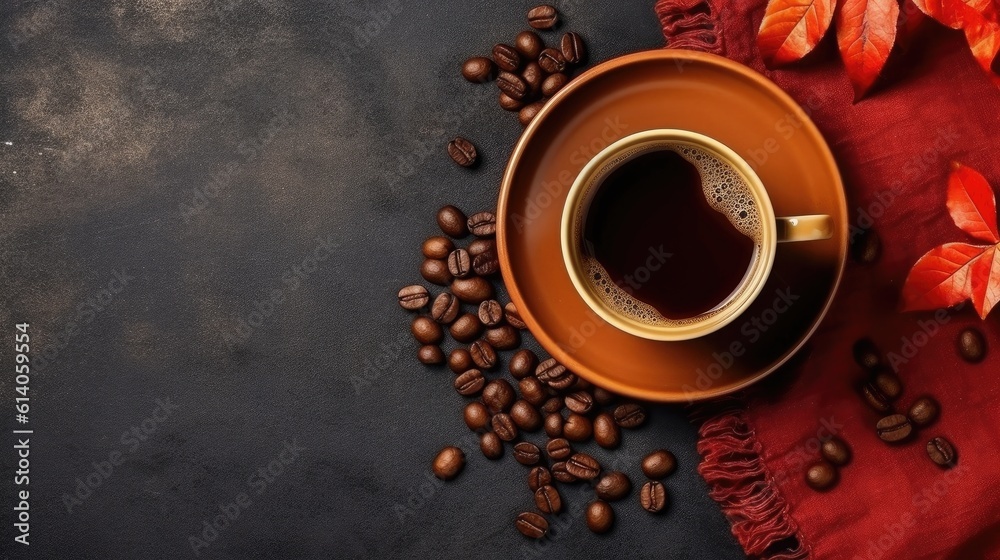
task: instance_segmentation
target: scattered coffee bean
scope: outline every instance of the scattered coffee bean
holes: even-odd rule
[[[472,57],[465,61],[462,68],[462,74],[465,79],[473,83],[483,83],[493,79],[495,73],[495,69],[493,61],[485,57],[478,56]]]
[[[538,379],[547,385],[558,390],[566,389],[575,383],[577,377],[565,367],[557,362],[553,357],[540,363],[536,368],[535,374]]]
[[[534,495],[536,506],[539,511],[548,514],[558,513],[562,508],[561,498],[556,488],[550,485],[545,485],[536,490]]]
[[[436,297],[431,308],[431,315],[432,319],[440,324],[449,324],[455,321],[461,309],[460,302],[454,295],[449,292],[443,292]]]
[[[537,63],[533,61],[527,64],[521,74],[522,78],[528,87],[528,97],[533,98],[537,97],[541,90],[541,86],[545,78],[545,73]]]
[[[465,456],[463,451],[457,447],[453,446],[447,446],[441,450],[434,460],[432,469],[436,477],[443,480],[450,480],[455,478],[461,471],[465,464]]]
[[[872,370],[881,363],[881,356],[876,346],[872,340],[868,338],[861,338],[855,342],[852,348],[854,359],[861,367],[867,370]]]
[[[450,288],[452,293],[458,297],[462,302],[477,304],[494,296],[494,292],[492,284],[484,278],[479,277],[458,278],[452,281]]]
[[[980,363],[984,358],[987,351],[987,346],[986,341],[981,331],[975,328],[967,328],[960,332],[957,342],[959,355],[966,361],[970,363]]]
[[[475,401],[467,404],[464,410],[464,421],[471,430],[476,431],[485,429],[488,424],[490,419],[490,415],[486,406],[482,402]]]
[[[516,74],[509,72],[500,72],[497,78],[497,86],[503,94],[514,100],[523,101],[529,95],[530,89],[528,85],[522,77]]]
[[[496,243],[495,239],[487,238],[476,238],[471,242],[467,248],[470,256],[475,257],[489,250],[496,250]]]
[[[506,72],[515,72],[521,67],[521,57],[519,53],[515,48],[505,44],[498,44],[492,48],[492,57],[497,67]]]
[[[474,145],[468,140],[462,137],[457,137],[448,143],[447,150],[449,155],[455,163],[463,167],[471,167],[475,165],[478,159],[478,154]]]
[[[875,230],[871,228],[861,230],[860,236],[854,239],[850,247],[851,256],[859,263],[864,264],[871,264],[877,261],[881,254],[881,244],[880,239]]]
[[[444,363],[444,356],[443,352],[439,346],[433,344],[421,346],[418,351],[418,360],[425,365],[436,365]]]
[[[524,399],[520,399],[513,403],[510,409],[510,416],[516,425],[522,430],[528,432],[535,432],[542,426],[542,420],[540,414],[534,406]]]
[[[534,28],[544,30],[551,29],[557,24],[558,18],[558,12],[553,6],[545,4],[537,6],[529,10],[527,17],[529,25]]]
[[[473,361],[478,367],[486,370],[491,369],[496,365],[498,358],[495,350],[487,341],[480,340],[473,342],[470,346],[469,351]],[[510,390],[513,394],[513,389]]]
[[[831,463],[837,466],[843,466],[850,462],[851,456],[851,452],[849,446],[842,440],[836,437],[833,437],[821,443],[821,453],[824,458]]]
[[[676,458],[671,452],[662,449],[651,452],[643,459],[641,465],[643,473],[650,479],[662,479],[673,473],[676,468]]]
[[[498,254],[494,251],[488,251],[475,257],[472,264],[475,273],[481,276],[489,276],[500,272],[500,264]]]
[[[576,482],[578,480],[567,470],[566,461],[561,461],[552,464],[551,469],[552,477],[559,482],[568,483]]]
[[[594,387],[592,392],[597,403],[603,406],[611,403],[615,400],[615,395],[609,391],[599,387]]]
[[[505,305],[505,316],[508,324],[518,329],[525,329],[527,326],[521,317],[514,303],[510,302]]]
[[[641,487],[640,494],[640,503],[643,509],[651,513],[656,513],[662,511],[665,507],[667,503],[667,497],[665,488],[662,483],[655,481],[648,481]]]
[[[542,108],[545,102],[539,101],[531,104],[527,105],[520,110],[518,116],[519,123],[523,126],[528,126]]]
[[[452,280],[452,276],[448,269],[446,261],[434,259],[425,259],[422,264],[420,271],[421,275],[427,280],[433,283],[444,286],[448,285]]]
[[[494,431],[500,439],[507,441],[511,441],[517,438],[518,432],[517,426],[508,414],[504,413],[498,413],[492,417],[491,422]]]
[[[480,303],[478,311],[478,316],[481,323],[490,327],[498,325],[503,319],[503,309],[498,301],[490,299]]]
[[[601,413],[594,418],[593,425],[593,437],[597,444],[604,448],[609,449],[617,448],[620,443],[621,439],[620,429],[611,415],[606,413]]]
[[[426,258],[439,260],[446,259],[454,248],[454,244],[449,238],[442,236],[433,236],[424,241],[422,248],[422,253]]]
[[[546,435],[552,438],[560,438],[563,434],[563,427],[564,421],[562,415],[558,413],[548,413],[544,419],[543,425]]]
[[[513,112],[518,111],[526,104],[523,101],[513,98],[502,92],[498,95],[498,104],[505,110]]]
[[[541,68],[549,74],[566,72],[567,67],[567,63],[562,53],[558,50],[551,48],[546,48],[539,54],[538,63]]]
[[[893,414],[880,419],[876,425],[876,431],[879,437],[884,441],[891,443],[903,441],[911,435],[913,429],[911,423],[907,417],[901,414]]]
[[[456,207],[451,205],[443,206],[438,212],[437,217],[437,222],[441,230],[447,235],[453,238],[460,239],[468,236],[467,222],[467,218],[463,212]]]
[[[402,288],[398,293],[398,301],[400,306],[407,310],[418,310],[427,305],[429,298],[428,290],[424,287],[419,285],[412,285]]]
[[[541,453],[539,449],[535,444],[528,442],[519,442],[514,447],[513,455],[514,455],[516,461],[524,465],[530,466],[538,463],[541,456]]]
[[[917,399],[910,407],[908,417],[913,424],[919,427],[924,427],[929,425],[937,418],[939,411],[939,407],[936,401],[932,397],[924,396]]]
[[[956,456],[955,451],[951,443],[946,439],[942,437],[936,437],[929,441],[926,447],[930,459],[936,464],[943,467],[950,467],[954,465]]]
[[[477,316],[470,313],[465,313],[457,318],[452,324],[449,330],[452,336],[456,341],[466,343],[475,340],[479,335],[481,331],[481,324]]]
[[[621,427],[630,429],[638,427],[644,423],[646,419],[646,413],[644,408],[637,404],[630,403],[617,406],[614,410],[613,415],[616,423]]]
[[[528,349],[521,349],[514,354],[510,359],[508,366],[512,376],[517,379],[523,379],[532,373],[538,365],[538,358],[532,350]],[[509,321],[509,312],[507,316]]]
[[[473,396],[480,393],[486,383],[481,371],[474,369],[470,369],[456,377],[454,381],[454,386],[457,392],[464,396]]]
[[[590,382],[583,378],[577,377],[575,382],[571,388],[573,390],[590,392],[594,386]]]
[[[570,410],[579,414],[587,414],[592,409],[594,404],[593,398],[587,391],[575,391],[575,392],[567,394],[564,399],[565,406]]]
[[[587,506],[586,514],[587,526],[594,534],[602,534],[608,532],[613,526],[615,517],[612,507],[606,502],[602,500],[595,500]]]
[[[441,327],[429,317],[424,316],[420,316],[415,318],[411,324],[411,331],[417,341],[424,345],[437,344],[443,339],[443,333]]]
[[[492,432],[485,432],[480,437],[480,448],[484,456],[489,459],[494,460],[498,459],[502,457],[504,448],[503,443],[496,433]]]
[[[495,414],[496,413],[508,411],[516,399],[516,394],[510,383],[504,379],[494,379],[483,388],[482,401],[486,406],[488,411]]]
[[[546,445],[546,454],[554,461],[560,461],[565,460],[573,454],[573,451],[570,442],[564,438],[553,438]]]
[[[538,56],[544,47],[544,43],[540,36],[533,31],[525,30],[517,35],[514,42],[514,46],[523,57],[529,60],[535,60]]]
[[[493,213],[484,211],[476,213],[469,217],[468,222],[468,230],[478,237],[494,237],[496,229],[496,218]]]
[[[563,407],[563,402],[560,398],[556,397],[551,397],[545,401],[541,408],[543,412],[548,413],[557,413],[561,411]]]
[[[448,363],[449,369],[456,374],[460,374],[467,370],[472,368],[473,364],[471,356],[467,350],[463,348],[458,348],[451,351],[448,358]]]
[[[598,461],[586,453],[576,453],[569,458],[566,462],[567,471],[575,477],[584,480],[590,480],[596,478],[600,473],[601,468]]]
[[[517,330],[509,325],[501,325],[486,330],[483,336],[488,341],[497,349],[502,350],[511,350],[518,347],[520,340],[520,336]]]
[[[819,491],[825,490],[831,488],[836,482],[838,478],[837,470],[834,466],[825,460],[821,460],[809,466],[806,471],[805,478],[807,485],[813,489]]]
[[[894,400],[900,396],[903,390],[902,382],[899,377],[890,370],[882,366],[876,366],[872,376],[872,384],[885,396],[890,400]]]
[[[560,46],[560,50],[567,63],[575,65],[581,63],[586,57],[586,50],[582,39],[576,32],[568,32],[561,37]]]
[[[531,469],[528,476],[528,485],[532,492],[536,491],[543,486],[551,484],[552,480],[551,474],[547,468],[540,466],[536,466]]]
[[[536,539],[540,539],[545,536],[548,531],[548,522],[541,515],[531,512],[523,512],[517,516],[515,523],[516,527],[521,534],[529,538]]]
[[[472,260],[468,253],[465,249],[456,249],[449,254],[447,261],[448,269],[451,275],[456,278],[464,278],[473,273]]]
[[[587,417],[571,412],[564,422],[563,431],[563,436],[567,439],[574,442],[583,442],[589,440],[593,433],[593,427],[591,422]]]
[[[544,97],[552,97],[570,81],[567,75],[563,73],[554,73],[545,78],[541,86],[541,92]]]
[[[888,398],[871,382],[864,384],[861,388],[861,394],[864,400],[874,411],[882,413],[891,412],[892,406]]]
[[[528,402],[535,406],[542,406],[547,399],[547,395],[543,384],[534,376],[523,377],[519,382],[519,387],[522,397]]]
[[[619,471],[613,471],[604,475],[596,485],[595,490],[598,497],[604,500],[611,501],[619,500],[627,496],[631,489],[631,483],[626,474]]]

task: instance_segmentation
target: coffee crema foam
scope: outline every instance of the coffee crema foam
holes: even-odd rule
[[[762,229],[761,218],[750,186],[737,170],[714,155],[700,148],[685,144],[664,144],[629,154],[627,160],[652,151],[673,151],[695,166],[700,176],[704,196],[711,207],[724,215],[737,230],[754,241],[755,246],[753,256],[747,270],[747,274],[759,263],[762,246]],[[734,292],[712,310],[693,317],[681,319],[668,319],[652,306],[635,298],[624,288],[613,282],[604,267],[591,255],[584,254],[582,258],[587,281],[595,287],[594,293],[615,313],[649,325],[673,327],[698,323],[723,311],[744,288],[746,275]],[[594,181],[589,190],[593,192],[600,187],[601,181],[622,164],[608,166],[599,177],[600,181]]]

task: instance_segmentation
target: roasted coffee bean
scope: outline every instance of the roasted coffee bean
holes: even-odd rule
[[[427,305],[429,298],[428,290],[424,287],[419,285],[412,285],[402,288],[398,293],[398,301],[400,306],[408,310],[418,310]]]
[[[542,84],[545,78],[545,73],[537,63],[533,61],[527,64],[521,74],[522,78],[528,87],[528,98],[536,98],[540,92]]]
[[[606,413],[601,413],[594,418],[593,425],[593,436],[595,441],[602,447],[608,449],[616,448],[620,444],[621,438],[620,430],[618,426],[611,415]]]
[[[460,239],[468,236],[467,218],[463,212],[453,205],[448,205],[441,208],[437,214],[437,222],[441,230],[447,235],[453,238]]]
[[[852,348],[854,359],[861,367],[867,370],[872,370],[878,366],[881,362],[881,356],[876,346],[872,340],[868,338],[861,338],[855,342]]]
[[[646,413],[644,408],[637,404],[630,403],[617,406],[614,410],[613,415],[616,423],[621,427],[630,429],[638,427],[644,423],[646,419]]]
[[[612,507],[606,502],[602,500],[596,500],[587,505],[586,516],[587,526],[594,534],[602,534],[608,532],[613,526],[615,517]]]
[[[497,78],[497,86],[501,92],[512,99],[519,101],[523,101],[530,94],[530,89],[528,85],[521,76],[508,72],[500,72]]]
[[[958,354],[966,361],[970,363],[980,363],[984,358],[987,351],[987,343],[981,331],[975,328],[968,328],[961,331],[957,340]]]
[[[514,42],[514,46],[525,59],[532,60],[536,59],[544,47],[544,43],[540,36],[533,31],[525,30],[517,35]]]
[[[877,435],[884,441],[892,443],[902,441],[908,438],[911,434],[913,429],[911,423],[907,417],[901,414],[894,414],[885,417],[878,421],[876,425]]]
[[[448,269],[452,276],[456,278],[464,278],[473,273],[472,263],[472,259],[465,249],[456,249],[449,254],[447,261]]]
[[[498,103],[504,110],[513,112],[518,111],[525,106],[525,102],[524,101],[513,98],[502,92],[498,95]]]
[[[479,336],[482,327],[477,316],[470,313],[465,313],[457,318],[453,323],[449,329],[452,336],[457,342],[470,342],[474,340]]]
[[[597,477],[600,473],[600,465],[598,461],[586,453],[574,453],[566,462],[566,468],[575,478],[586,480],[590,480]]]
[[[541,457],[540,449],[534,444],[529,442],[519,442],[514,447],[513,455],[514,455],[516,461],[524,465],[532,466],[538,463]]]
[[[496,379],[489,382],[483,390],[482,399],[490,413],[495,413],[504,412],[510,409],[516,398],[516,394],[510,383],[504,379]]]
[[[541,68],[549,74],[565,72],[568,66],[563,54],[559,50],[551,48],[546,48],[539,54],[538,63]]]
[[[501,439],[505,441],[511,441],[517,438],[518,434],[518,429],[511,417],[505,413],[498,413],[492,417],[491,422],[493,430],[497,435]]]
[[[601,405],[607,405],[614,401],[615,395],[609,391],[599,387],[595,387],[592,391],[594,397],[596,402]]]
[[[662,449],[651,452],[643,459],[641,465],[643,473],[650,479],[661,479],[673,473],[676,468],[676,458],[671,452]]]
[[[541,407],[543,412],[548,413],[557,413],[561,411],[563,407],[563,402],[560,398],[556,397],[549,397]]]
[[[511,350],[518,347],[520,342],[520,336],[517,330],[509,325],[501,325],[486,330],[484,334],[484,339],[490,342],[497,350]]]
[[[508,366],[510,372],[513,377],[517,379],[522,379],[533,373],[538,363],[537,355],[530,349],[521,349],[514,354],[510,359]]]
[[[890,400],[894,400],[899,397],[903,390],[902,382],[899,377],[886,367],[882,366],[877,366],[872,375],[871,382],[878,390]]]
[[[529,432],[535,432],[541,427],[542,421],[541,417],[536,408],[524,399],[520,399],[512,404],[510,410],[510,416],[516,425],[522,430]]]
[[[667,503],[667,497],[666,490],[662,483],[655,481],[648,481],[640,488],[640,503],[643,509],[651,513],[656,513],[662,511],[665,507]]]
[[[454,381],[454,386],[457,392],[464,396],[473,396],[480,393],[485,384],[485,380],[480,370],[474,369],[470,369],[456,377]]]
[[[486,211],[476,213],[469,217],[468,222],[468,228],[473,234],[479,237],[494,237],[496,229],[496,216],[491,212]]]
[[[458,278],[452,282],[450,288],[452,293],[458,297],[462,302],[477,304],[487,299],[493,298],[494,292],[492,284],[486,279],[479,277]]]
[[[534,495],[536,506],[539,511],[548,514],[558,513],[562,508],[561,498],[556,488],[550,485],[545,485],[536,490]]]
[[[551,438],[560,438],[563,434],[563,428],[564,420],[560,413],[548,413],[545,417],[543,423],[544,430],[547,436]]]
[[[831,463],[837,466],[843,466],[850,462],[851,456],[851,452],[849,446],[842,440],[836,437],[832,437],[822,442],[821,447],[821,453],[824,458]]]
[[[582,391],[591,392],[594,386],[590,382],[583,378],[577,377],[575,382],[571,389],[575,391]]]
[[[521,317],[514,303],[510,302],[505,305],[505,318],[510,325],[518,329],[525,329],[527,326]]]
[[[527,15],[528,22],[530,26],[536,29],[546,30],[554,27],[558,21],[558,12],[552,5],[543,4],[530,9]]]
[[[582,39],[576,32],[568,32],[561,37],[560,46],[560,50],[567,63],[575,65],[581,63],[586,57],[586,50]]]
[[[425,365],[436,365],[444,363],[444,354],[440,347],[434,344],[420,346],[418,352],[418,360]]]
[[[564,422],[563,431],[563,436],[567,439],[574,442],[583,442],[589,440],[593,432],[593,427],[591,421],[587,417],[571,412]]]
[[[535,117],[544,105],[544,102],[538,101],[522,108],[519,112],[518,117],[519,123],[523,126],[527,126]]]
[[[489,276],[498,273],[500,270],[499,258],[496,251],[488,251],[477,256],[473,260],[472,264],[474,272],[481,276]]]
[[[473,342],[470,346],[469,351],[473,361],[477,366],[483,369],[492,369],[496,364],[498,359],[496,352],[488,342],[480,340]]]
[[[480,448],[484,456],[489,459],[494,460],[498,459],[502,457],[504,448],[503,443],[496,433],[492,432],[485,432],[480,437]]]
[[[564,438],[553,438],[546,445],[546,454],[554,461],[560,461],[565,460],[573,454],[573,451],[570,442]]]
[[[576,380],[576,376],[565,367],[557,362],[553,357],[540,363],[536,368],[535,374],[538,379],[547,385],[558,390],[565,389],[574,384]]]
[[[522,396],[525,400],[535,406],[542,406],[547,399],[547,395],[544,386],[536,377],[529,376],[522,378],[519,382],[519,389]]]
[[[496,44],[492,50],[492,57],[497,67],[506,72],[515,72],[520,68],[522,60],[520,54],[515,48],[505,44]]]
[[[523,512],[517,516],[515,523],[516,527],[521,534],[529,538],[536,539],[540,539],[545,536],[548,531],[548,522],[541,515],[531,512]]]
[[[908,417],[913,424],[919,427],[924,427],[930,424],[937,418],[939,411],[939,407],[936,401],[931,397],[927,396],[923,396],[914,401],[909,410]]]
[[[528,485],[532,492],[536,491],[543,486],[549,485],[552,481],[552,476],[547,468],[540,466],[536,466],[531,469],[528,476]]]
[[[460,448],[453,446],[447,446],[441,450],[434,460],[432,469],[436,477],[443,480],[450,480],[455,478],[461,471],[465,464],[465,457],[464,453]]]
[[[485,57],[478,56],[472,57],[465,61],[462,68],[462,74],[465,79],[473,83],[482,83],[491,80],[495,74],[495,69],[493,61]]]
[[[467,350],[463,348],[459,348],[451,351],[448,358],[448,367],[456,374],[460,374],[473,367],[471,356]]]
[[[881,413],[891,412],[892,406],[888,398],[871,382],[864,384],[861,388],[861,394],[865,402],[874,410]]]
[[[475,401],[467,404],[464,410],[464,421],[471,430],[475,431],[485,429],[488,424],[490,419],[490,415],[486,406],[482,402]]]
[[[570,410],[579,414],[587,414],[593,408],[594,402],[593,398],[587,391],[576,391],[565,396],[564,399],[565,406]]]
[[[544,97],[552,97],[570,81],[567,75],[563,73],[554,73],[545,78],[541,86],[541,92]]]
[[[851,241],[850,252],[855,261],[862,264],[871,264],[877,261],[881,254],[881,244],[879,236],[874,229],[871,228],[861,229],[860,236]]]
[[[415,318],[411,324],[411,331],[417,341],[424,345],[435,344],[439,343],[443,338],[443,333],[441,327],[429,317],[424,316],[420,316]]]
[[[467,248],[470,256],[475,257],[487,251],[496,249],[496,243],[495,239],[487,238],[477,238],[472,241]]]
[[[431,308],[431,317],[440,324],[449,324],[455,321],[458,316],[461,307],[459,301],[454,295],[449,292],[443,292],[436,297]]]
[[[452,276],[448,269],[446,261],[434,259],[425,259],[422,264],[420,270],[421,275],[427,280],[433,283],[444,286],[449,284],[452,280]]]
[[[422,246],[422,254],[429,259],[446,259],[454,248],[454,244],[449,238],[442,236],[433,236],[425,240]]]
[[[617,471],[613,471],[604,475],[596,485],[595,490],[598,497],[604,500],[611,501],[619,500],[627,496],[631,489],[631,483],[627,476],[623,472]]]
[[[503,309],[499,302],[495,300],[487,300],[480,303],[478,310],[478,316],[481,323],[490,327],[498,325],[503,319]]]
[[[952,467],[955,463],[956,453],[951,443],[943,437],[935,437],[927,443],[926,449],[931,460],[936,464],[943,467]]]
[[[570,473],[567,469],[565,461],[560,461],[552,464],[551,469],[552,476],[556,481],[566,483],[572,483],[577,481],[578,479]]]
[[[455,163],[463,167],[472,167],[477,163],[478,157],[478,153],[475,146],[468,140],[462,137],[456,137],[448,143],[447,148],[448,154]]]
[[[813,489],[819,491],[825,490],[830,488],[837,482],[838,476],[836,468],[824,459],[809,466],[806,471],[805,478],[807,485]]]

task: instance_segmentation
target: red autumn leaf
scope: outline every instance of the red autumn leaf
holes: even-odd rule
[[[970,17],[963,29],[975,59],[986,72],[992,74],[995,78],[1000,75],[1000,28],[1000,24],[989,20],[975,12],[976,15]]]
[[[1000,243],[1000,232],[998,234],[996,204],[994,194],[986,179],[976,171],[953,161],[948,188],[947,207],[953,220],[958,227],[973,237],[992,243]]]
[[[963,243],[948,243],[933,249],[920,258],[911,270],[905,282],[902,295],[904,311],[935,309],[956,305],[969,297],[970,263],[990,246],[976,246]]]
[[[970,299],[981,318],[984,319],[1000,299],[1000,249],[996,246],[991,246],[972,262],[970,270],[971,286]]]
[[[958,30],[964,26],[967,16],[972,12],[976,11],[976,7],[971,7],[970,4],[987,4],[992,0],[968,0],[968,2],[961,0],[913,0],[914,3],[923,13],[945,25]]]
[[[840,52],[848,74],[854,86],[855,100],[860,99],[874,83],[884,66],[895,43],[899,13],[899,6],[896,0],[841,0],[836,13],[837,40]]]
[[[758,34],[757,43],[766,64],[771,67],[797,61],[813,50],[829,29],[835,10],[835,0],[769,0]]]

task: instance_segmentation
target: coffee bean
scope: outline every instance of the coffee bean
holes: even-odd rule
[[[528,94],[527,98],[536,98],[541,90],[541,86],[545,78],[545,74],[539,65],[535,62],[536,56],[525,67],[521,74],[522,78],[528,87]]]
[[[849,446],[842,440],[836,437],[833,437],[821,443],[821,453],[824,458],[831,463],[837,466],[843,466],[850,462],[851,456],[851,452]]]
[[[651,452],[643,459],[641,465],[643,473],[650,479],[661,479],[673,473],[676,468],[676,458],[671,452],[662,449]]]
[[[554,461],[561,461],[566,459],[572,455],[573,451],[569,442],[569,441],[564,438],[556,438],[550,440],[546,445],[546,454]]]
[[[468,253],[465,249],[458,249],[451,252],[448,257],[447,263],[449,271],[454,278],[464,278],[473,273],[472,264],[472,260]]]
[[[563,407],[563,402],[560,398],[556,397],[549,397],[541,407],[544,413],[557,413],[561,411]]]
[[[607,405],[614,401],[615,395],[609,391],[599,387],[595,387],[592,391],[594,397],[598,404],[603,405]]]
[[[881,413],[891,412],[892,406],[888,398],[871,382],[864,384],[861,388],[861,394],[865,402],[874,410]]]
[[[860,236],[854,239],[851,244],[850,249],[851,256],[859,263],[864,264],[871,264],[877,261],[881,254],[881,243],[879,237],[873,228],[861,229]]]
[[[885,417],[878,421],[876,428],[877,435],[884,441],[892,443],[902,441],[908,438],[911,434],[913,429],[911,423],[907,417],[900,414],[894,414]]]
[[[464,396],[473,396],[480,393],[486,383],[481,371],[474,369],[470,369],[456,377],[453,384],[457,392]]]
[[[565,60],[570,64],[580,64],[586,57],[586,50],[582,39],[576,32],[568,32],[561,37],[560,46],[560,50]]]
[[[887,368],[877,365],[872,375],[872,384],[884,395],[890,400],[894,400],[899,397],[903,390],[902,382],[897,375]]]
[[[519,389],[522,396],[525,400],[535,406],[541,406],[547,399],[547,395],[543,384],[535,376],[523,377],[519,382]]]
[[[537,357],[533,351],[529,349],[521,349],[514,354],[510,359],[508,366],[510,372],[513,377],[517,379],[523,379],[532,373],[537,366],[538,361]]]
[[[451,351],[448,358],[448,367],[456,374],[460,374],[467,370],[472,368],[473,364],[471,356],[467,350],[463,348],[459,348]]]
[[[548,514],[558,513],[562,508],[561,498],[556,488],[550,485],[545,485],[536,490],[534,495],[536,506],[539,511]]]
[[[494,300],[487,300],[480,303],[478,311],[478,316],[481,323],[490,327],[498,325],[503,319],[503,309],[498,301]]]
[[[532,492],[536,491],[543,486],[549,485],[552,481],[552,477],[551,474],[547,468],[540,466],[536,466],[531,469],[528,476],[528,485]]]
[[[563,434],[563,428],[564,420],[560,413],[549,413],[544,417],[543,425],[546,435],[552,438],[560,438]]]
[[[452,276],[448,269],[446,261],[434,259],[425,259],[422,264],[420,270],[421,275],[427,280],[438,285],[448,285],[452,280]]]
[[[565,406],[570,410],[579,414],[587,414],[592,409],[594,404],[593,398],[587,391],[576,391],[565,396],[564,399]]]
[[[502,92],[498,95],[498,103],[504,110],[513,112],[518,111],[526,104],[521,100],[513,98]]]
[[[577,391],[582,391],[591,392],[594,386],[590,382],[583,378],[577,377],[577,378],[571,389]]]
[[[432,469],[436,477],[443,480],[450,480],[455,478],[461,471],[465,464],[465,456],[463,451],[457,447],[453,446],[447,446],[441,450],[434,460]]]
[[[491,345],[487,341],[480,340],[473,342],[470,346],[469,351],[473,361],[477,366],[483,369],[491,369],[497,364],[497,354]]]
[[[411,331],[417,341],[424,345],[435,344],[439,343],[443,337],[443,333],[441,327],[429,317],[424,316],[420,316],[415,318],[411,324]]]
[[[481,325],[477,316],[470,313],[465,313],[457,318],[453,323],[449,329],[452,336],[457,342],[470,342],[476,339],[479,335],[481,331]]]
[[[532,466],[538,463],[542,454],[539,449],[535,444],[528,442],[519,442],[514,447],[513,455],[514,455],[516,461],[524,465]]]
[[[594,534],[602,534],[608,532],[613,526],[615,517],[612,507],[606,502],[602,500],[595,500],[587,506],[586,514],[587,526]]]
[[[618,426],[611,415],[606,413],[601,413],[594,418],[593,425],[593,436],[598,445],[607,449],[614,449],[620,444],[621,438],[620,430]]]
[[[656,513],[662,511],[665,507],[667,503],[667,497],[665,488],[662,483],[655,481],[648,481],[640,488],[640,503],[643,509],[651,513]]]
[[[533,31],[527,30],[517,34],[514,42],[514,46],[523,57],[529,60],[535,60],[538,56],[544,47],[544,43],[540,36]]]
[[[872,340],[868,338],[861,338],[855,342],[852,348],[854,359],[861,367],[867,370],[872,370],[881,363],[881,356],[876,346]]]
[[[470,141],[462,137],[456,137],[448,143],[447,148],[448,154],[455,163],[463,167],[472,167],[477,163],[478,155],[476,148]]]
[[[549,74],[565,72],[568,66],[563,54],[558,50],[551,48],[546,48],[539,54],[538,63],[541,68]]]
[[[489,412],[494,413],[504,412],[510,409],[516,397],[516,393],[510,383],[504,379],[496,379],[489,382],[483,390],[482,399]]]
[[[544,105],[544,102],[538,101],[522,108],[519,112],[518,117],[519,123],[523,126],[527,126],[535,117]]]
[[[455,321],[458,316],[461,307],[459,301],[454,295],[449,292],[443,292],[436,297],[431,308],[431,317],[440,324],[449,324]]]
[[[470,256],[475,257],[487,251],[496,249],[496,243],[495,239],[487,238],[477,238],[472,241],[467,248]]]
[[[519,532],[526,537],[536,539],[540,539],[545,536],[548,531],[548,522],[542,516],[532,512],[523,512],[517,516],[515,524]]]
[[[646,419],[646,413],[644,408],[638,404],[631,403],[620,405],[615,408],[613,414],[615,422],[621,427],[630,429],[638,427],[644,423]]]
[[[475,401],[467,404],[464,410],[464,421],[471,430],[476,431],[485,429],[488,424],[490,419],[490,415],[486,406],[482,402]]]
[[[512,441],[518,436],[518,429],[511,417],[505,413],[498,413],[492,417],[491,424],[494,432],[504,441]]]
[[[807,485],[813,489],[819,491],[825,490],[831,488],[837,481],[838,477],[836,468],[827,461],[819,461],[809,466],[806,471],[805,478]]]
[[[541,92],[544,97],[552,97],[570,81],[567,75],[563,73],[554,73],[545,78],[541,86]]]
[[[501,92],[510,98],[518,101],[522,101],[530,94],[530,89],[528,85],[521,76],[508,72],[500,72],[497,78],[497,86]]]
[[[492,432],[485,432],[480,437],[480,448],[484,456],[489,459],[494,460],[498,459],[502,457],[504,448],[503,443],[496,433]]]
[[[619,471],[613,471],[604,475],[596,485],[595,490],[598,497],[604,500],[611,501],[619,500],[627,496],[631,489],[631,483],[626,474]]]
[[[568,472],[578,479],[589,480],[596,478],[600,473],[600,465],[598,461],[586,453],[576,453],[569,458],[566,462],[566,468]]]
[[[443,207],[438,211],[436,219],[441,230],[447,235],[453,238],[461,239],[468,235],[467,222],[467,218],[463,212],[453,205],[448,205]]]
[[[544,30],[550,29],[556,25],[558,21],[558,12],[553,6],[545,4],[534,7],[528,11],[527,17],[529,25],[534,28]]]
[[[571,412],[564,422],[563,431],[563,436],[567,439],[574,442],[583,442],[589,440],[593,432],[593,427],[591,422],[587,417]]]
[[[943,437],[935,437],[927,443],[926,449],[931,460],[936,464],[943,467],[952,467],[955,463],[956,453],[951,443]]]
[[[552,464],[551,469],[552,477],[557,481],[565,483],[572,483],[577,481],[578,479],[569,472],[565,461],[561,461]]]
[[[981,331],[975,328],[966,328],[959,335],[957,343],[959,355],[966,361],[970,363],[980,363],[984,358],[987,351],[987,343]]]
[[[481,276],[489,276],[500,272],[500,265],[499,258],[496,251],[488,251],[475,257],[472,264],[475,273]]]
[[[495,74],[495,69],[493,61],[485,57],[478,56],[472,57],[465,61],[462,68],[462,76],[471,83],[482,83],[491,80]]]
[[[418,310],[427,305],[429,298],[428,290],[424,287],[419,285],[412,285],[402,288],[398,293],[398,302],[401,307],[408,310]]]
[[[462,302],[477,304],[494,296],[494,292],[492,284],[484,278],[479,277],[458,278],[452,281],[450,288],[452,293],[458,297]]]
[[[424,345],[419,348],[418,353],[418,360],[425,365],[436,365],[444,363],[444,356],[443,352],[439,346],[432,344],[430,345]]]
[[[939,407],[936,401],[932,397],[924,396],[917,399],[910,407],[908,417],[913,424],[919,427],[924,427],[930,424],[937,418],[939,411]]]
[[[491,343],[497,350],[511,350],[518,347],[520,342],[520,336],[517,330],[508,325],[501,325],[486,330],[484,334],[484,339]]]
[[[454,244],[449,238],[442,236],[433,236],[425,240],[422,246],[422,253],[426,258],[439,260],[446,259],[452,250],[454,250]]]
[[[510,416],[518,428],[527,432],[535,432],[541,427],[542,421],[541,417],[536,408],[526,400],[520,399],[513,403],[510,410]]]
[[[496,44],[492,50],[492,57],[497,67],[506,72],[515,72],[521,67],[521,57],[519,53],[515,48],[505,44]]]
[[[566,389],[575,383],[577,377],[565,367],[557,362],[554,358],[550,358],[539,364],[536,368],[535,374],[538,379],[547,385],[558,390]]]
[[[514,303],[510,302],[505,305],[505,316],[508,323],[515,328],[520,329],[525,329],[527,326],[521,317]]]
[[[496,216],[491,212],[484,211],[476,213],[469,217],[467,225],[470,231],[475,235],[479,237],[491,237],[495,235],[496,227]]]

